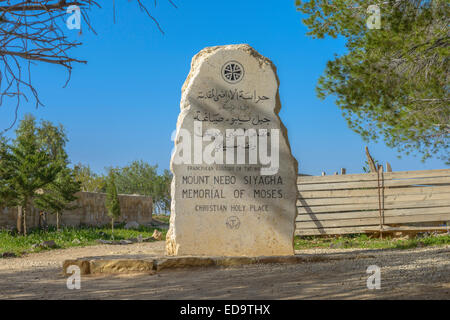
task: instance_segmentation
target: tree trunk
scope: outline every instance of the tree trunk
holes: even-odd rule
[[[42,216],[43,220],[43,228],[47,233],[48,229],[47,216],[47,212],[44,211]]]
[[[22,234],[23,232],[23,210],[22,206],[18,206],[17,209],[17,230],[18,234]]]
[[[25,203],[24,205],[18,206],[17,226],[17,228],[18,234],[27,236],[26,216],[27,212],[27,206]]]
[[[26,205],[24,206],[23,207],[22,215],[23,217],[23,235],[26,236],[27,236],[27,230],[26,219],[27,209],[27,205]]]
[[[59,212],[57,212],[56,215],[56,222],[57,232],[59,232]]]
[[[41,229],[42,229],[43,212],[44,211],[40,211],[39,214],[38,228]]]
[[[112,233],[112,240],[114,240],[114,219],[113,217],[111,221]]]

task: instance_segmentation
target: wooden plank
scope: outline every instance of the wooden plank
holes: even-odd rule
[[[408,223],[423,222],[446,221],[450,221],[450,207],[436,207],[434,208],[430,208],[422,209],[424,208],[406,209],[393,209],[385,210],[385,215],[384,222],[385,224]],[[417,213],[416,215],[412,215],[413,212]]]
[[[350,190],[333,190],[311,191],[300,191],[299,194],[303,199],[330,198],[353,197],[357,197],[374,196],[378,197],[378,193],[376,188],[374,189]],[[450,193],[450,186],[441,185],[443,186],[416,187],[416,186],[396,188],[385,188],[385,195],[409,195],[418,194],[420,195],[425,194],[446,193]]]
[[[303,199],[331,198],[365,197],[368,196],[378,196],[377,189],[366,189],[364,190],[329,190],[307,191],[299,191],[299,196]],[[450,193],[450,186],[449,191]]]
[[[299,214],[296,219],[296,222],[313,222],[317,221],[319,222],[329,220],[347,220],[358,219],[377,218],[379,213],[377,209],[377,211],[357,212],[343,213],[317,214]],[[349,223],[354,224],[351,220]]]
[[[354,211],[375,210],[379,210],[379,204],[375,202],[371,203],[348,204],[340,205],[312,206],[307,206],[297,207],[298,212],[299,214],[318,213],[326,213],[339,212]],[[419,201],[385,201],[384,208],[387,209],[420,208],[426,208],[447,206],[450,207],[450,199],[445,199],[441,200]]]
[[[314,221],[337,220],[366,219],[364,218],[379,218],[379,213],[377,208],[376,210],[358,211],[347,212],[331,213],[299,213],[296,218],[296,221],[300,222],[303,221]],[[425,215],[442,214],[450,213],[450,207],[436,207],[434,208],[430,208],[425,210],[421,208],[397,209],[391,209],[385,210],[385,214],[384,217],[411,216],[416,215]]]
[[[301,191],[328,190],[353,189],[363,189],[367,188],[371,189],[378,188],[377,180],[373,181],[347,182],[326,183],[314,184],[298,184],[298,190]],[[414,185],[423,185],[450,184],[450,177],[433,177],[431,178],[403,179],[397,180],[384,180],[384,186],[387,187],[409,186]]]
[[[297,215],[296,222],[307,222],[331,220],[347,220],[356,219],[375,218],[379,216],[378,210],[371,210],[373,211],[353,212],[331,213],[314,213],[306,214],[302,213]]]
[[[313,221],[311,222],[296,222],[296,229],[304,229],[325,228],[329,228],[350,227],[354,227],[367,226],[365,227],[374,226],[379,226],[380,220],[375,218],[366,218],[362,219],[356,219],[334,220]]]
[[[319,228],[342,227],[364,226],[379,225],[381,219],[374,217],[376,218],[361,218],[353,219],[331,220],[325,220],[305,222],[296,222],[296,228],[306,229],[311,228]],[[384,224],[391,224],[425,222],[429,222],[450,221],[450,210],[445,213],[441,214],[408,215],[386,216],[384,218]]]
[[[312,184],[298,184],[297,187],[300,192],[306,191],[325,190],[335,190],[358,189],[377,189],[377,181],[364,181],[362,182],[340,182],[334,183]]]
[[[441,184],[446,185],[444,184],[450,185],[450,177],[430,177],[426,178],[419,178],[407,179],[391,180],[387,180],[385,179],[384,183],[385,187],[409,186],[416,185],[437,185]]]
[[[386,232],[416,231],[418,232],[423,231],[437,231],[441,230],[443,231],[450,230],[450,226],[406,226],[392,227],[384,225],[383,226],[383,231]],[[373,232],[373,229],[369,229],[368,233],[369,232]]]
[[[386,179],[410,178],[429,177],[450,177],[450,169],[438,169],[434,170],[429,170],[407,171],[401,171],[389,172],[385,172],[384,175]]]
[[[303,207],[327,206],[334,205],[357,204],[369,204],[374,203],[378,204],[378,197],[374,195],[369,196],[358,197],[340,198],[327,198],[307,199],[299,198],[297,201],[297,207]],[[450,200],[450,193],[438,193],[434,194],[396,195],[389,195],[384,197],[385,203],[396,202],[416,202],[436,200]]]
[[[314,229],[298,229],[295,231],[295,235],[300,236],[332,235],[346,234],[363,233],[370,233],[379,232],[379,227],[351,227],[349,228],[336,228]],[[449,227],[441,226],[402,227],[395,227],[383,226],[383,231],[388,232],[414,231],[418,232],[425,231],[444,231],[449,230]]]
[[[377,181],[377,173],[365,173],[363,174],[353,174],[337,175],[323,176],[309,176],[307,177],[303,176],[299,176],[297,180],[297,184],[309,184],[326,183],[347,182],[370,181]]]
[[[301,229],[296,229],[295,234],[296,235],[300,236],[311,235],[330,235],[347,234],[362,233],[379,230],[379,227],[366,227],[362,226],[364,227],[358,227],[336,228],[329,228]]]
[[[450,207],[446,206],[446,207],[417,208],[395,209],[385,209],[385,216],[401,216],[422,215],[445,214],[450,214]],[[369,210],[365,211],[355,211],[332,213],[317,213],[301,214],[297,216],[310,215],[315,216],[317,220],[325,219],[329,215],[336,215],[336,218],[332,218],[335,219],[342,220],[345,215],[347,215],[350,217],[346,219],[352,219],[351,216],[355,216],[355,218],[366,217],[364,216],[370,217],[370,214],[378,210]]]
[[[329,234],[342,234],[366,232],[375,232],[379,230],[377,175],[373,174],[359,174],[317,177],[302,177],[298,179],[299,198],[297,202],[299,214],[297,218],[297,234],[308,234],[312,235]],[[411,171],[384,173],[384,201],[385,207],[384,224],[393,224],[450,221],[450,169],[434,170]]]
[[[326,198],[308,199],[298,198],[297,203],[297,207],[311,207],[316,206],[333,205],[356,204],[374,203],[378,203],[378,198],[373,195],[369,197],[362,197],[340,198]]]
[[[331,228],[325,228],[303,229],[295,229],[295,236],[306,236],[329,235],[354,234],[359,233],[370,233],[379,232],[379,226],[375,226],[369,227],[361,226],[363,227],[353,227]],[[424,231],[446,231],[450,229],[450,226],[421,226],[415,227],[405,226],[395,227],[391,227],[384,225],[382,230],[385,232],[389,232],[406,231],[404,232],[413,231],[419,232]]]
[[[361,174],[349,174],[337,176],[299,176],[297,180],[298,184],[309,184],[324,183],[345,182],[372,181],[377,180],[377,173],[363,173]],[[430,170],[408,171],[384,172],[384,178],[387,179],[414,178],[441,177],[450,177],[450,169],[439,169],[435,170]]]

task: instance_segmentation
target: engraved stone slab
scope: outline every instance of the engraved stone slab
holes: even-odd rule
[[[278,115],[281,106],[278,91],[279,83],[274,64],[247,45],[228,45],[205,48],[193,58],[190,72],[182,89],[181,111],[178,119],[174,150],[171,161],[171,169],[173,173],[170,227],[166,239],[166,254],[173,255],[246,256],[294,255],[293,242],[295,228],[297,191],[297,162],[292,156],[286,130]]]

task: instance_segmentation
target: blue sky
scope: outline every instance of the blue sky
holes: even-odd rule
[[[295,10],[294,0],[280,1],[229,0],[225,1],[187,0],[174,0],[179,9],[173,8],[167,1],[159,0],[155,10],[152,1],[147,1],[150,10],[162,25],[166,35],[160,34],[152,21],[139,11],[134,1],[117,1],[116,24],[113,23],[112,1],[101,1],[103,8],[91,11],[91,22],[99,35],[95,35],[84,28],[82,36],[69,30],[70,37],[84,43],[72,53],[77,57],[88,61],[88,65],[75,65],[69,85],[63,89],[66,78],[65,70],[56,66],[38,65],[33,67],[33,80],[46,107],[35,109],[33,104],[24,104],[19,111],[19,117],[26,113],[33,113],[37,118],[63,124],[70,140],[67,149],[73,163],[83,162],[99,173],[107,166],[122,166],[136,159],[142,159],[163,169],[168,168],[173,143],[170,138],[178,116],[181,87],[189,71],[192,56],[206,46],[247,43],[274,62],[278,69],[282,107],[280,115],[287,128],[293,153],[299,162],[299,172],[318,175],[324,170],[329,175],[345,166],[348,173],[361,173],[365,160],[364,141],[349,129],[332,98],[323,101],[316,98],[315,87],[318,78],[333,55],[345,52],[344,41],[337,39],[314,40],[306,36],[300,13]],[[396,151],[388,148],[382,143],[376,144],[370,143],[369,147],[373,156],[382,162],[389,161],[395,171],[437,169],[446,167],[443,161],[434,158],[422,164],[420,157],[404,156],[398,160]],[[0,109],[0,129],[7,127],[13,119],[14,102],[8,101]]]

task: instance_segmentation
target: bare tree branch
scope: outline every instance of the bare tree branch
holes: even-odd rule
[[[71,6],[79,6],[81,18],[89,30],[96,34],[90,22],[89,13],[92,8],[102,8],[96,0],[79,0],[75,1],[57,0],[0,0],[0,107],[3,105],[5,98],[16,98],[15,117],[10,127],[6,128],[3,132],[12,128],[17,120],[17,113],[22,99],[28,101],[26,93],[31,92],[37,107],[43,105],[38,96],[38,91],[33,85],[31,73],[31,66],[37,63],[59,65],[66,69],[68,73],[66,85],[70,79],[73,63],[86,63],[86,61],[71,56],[71,49],[81,46],[82,43],[68,38],[65,20],[68,16],[66,10]],[[164,34],[159,22],[149,11],[143,0],[136,0],[137,5],[148,17],[154,21],[159,31]],[[176,8],[172,0],[168,0],[170,4]]]

